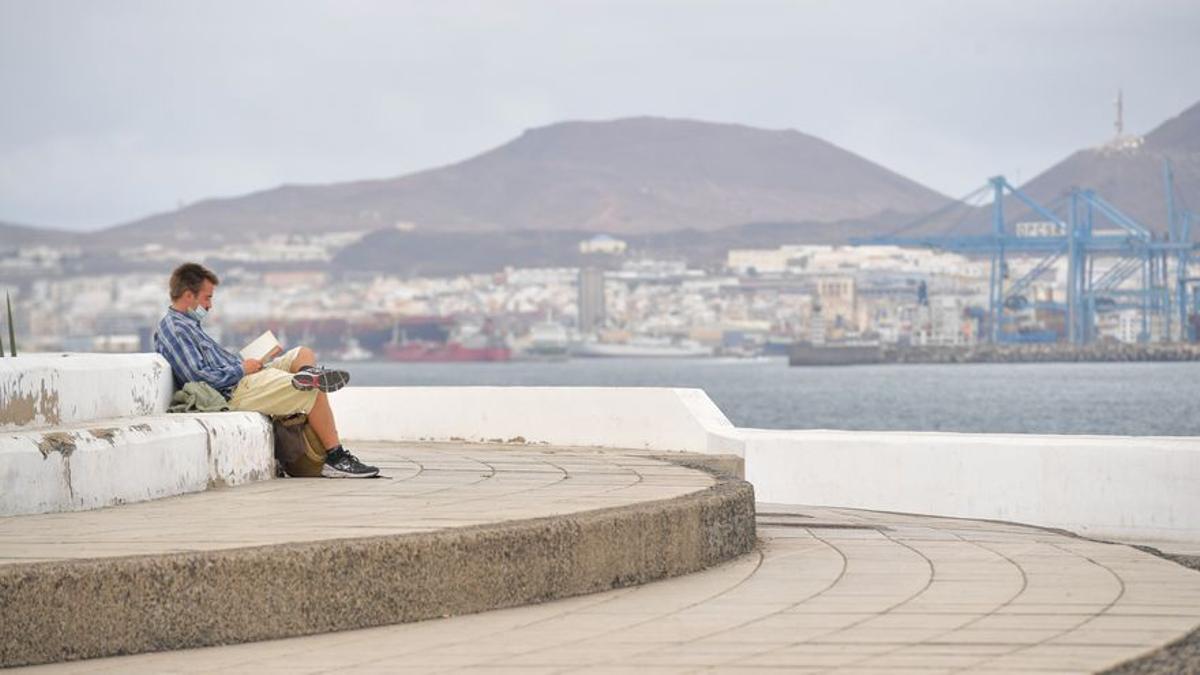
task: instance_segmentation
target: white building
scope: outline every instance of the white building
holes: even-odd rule
[[[579,243],[579,249],[582,254],[602,254],[619,255],[624,253],[627,248],[627,244],[624,240],[617,239],[608,235],[600,234],[583,241]]]

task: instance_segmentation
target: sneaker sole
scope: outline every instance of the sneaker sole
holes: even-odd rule
[[[314,376],[311,372],[302,371],[293,375],[292,384],[295,388],[304,391],[316,389],[326,393],[331,393],[341,389],[349,383],[349,372],[333,370],[331,371],[324,371]]]
[[[379,472],[378,469],[365,473],[352,473],[339,470],[323,464],[321,473],[322,477],[329,478],[372,478],[377,476]]]

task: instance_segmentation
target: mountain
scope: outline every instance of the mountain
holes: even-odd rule
[[[397,224],[414,224],[417,231],[452,232],[545,231],[605,232],[625,236],[685,229],[708,231],[754,222],[832,222],[871,217],[882,212],[921,213],[939,207],[947,198],[889,170],[820,139],[793,130],[771,131],[729,124],[645,117],[599,122],[566,122],[530,130],[511,142],[461,163],[396,178],[314,186],[287,186],[235,198],[210,200],[104,231],[103,238],[124,241],[168,240],[185,241],[195,236],[242,241],[249,234],[387,229]]]
[[[1200,102],[1165,122],[1146,135],[1139,146],[1112,144],[1076,152],[1028,182],[1022,189],[1037,200],[1046,204],[1075,186],[1093,189],[1104,198],[1154,231],[1167,232],[1166,200],[1164,184],[1164,161],[1169,161],[1173,171],[1178,208],[1190,206],[1191,210],[1200,210]]]
[[[32,227],[0,222],[0,250],[9,247],[27,246],[40,244],[59,245],[66,244],[79,237],[77,233],[59,230]]]

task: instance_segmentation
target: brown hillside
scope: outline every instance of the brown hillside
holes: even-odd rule
[[[682,229],[712,230],[756,221],[827,222],[870,217],[883,211],[919,213],[938,207],[946,199],[935,192],[825,141],[794,131],[768,131],[736,125],[653,118],[636,118],[605,122],[567,122],[532,130],[496,149],[454,165],[397,178],[320,186],[286,186],[237,198],[212,200],[109,230],[104,237],[119,235],[119,239],[181,239],[189,232],[209,232],[225,238],[243,238],[249,233],[373,230],[400,222],[414,223],[419,230],[448,231],[571,230],[631,235]]]

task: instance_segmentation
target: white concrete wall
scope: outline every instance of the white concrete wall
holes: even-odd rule
[[[741,444],[731,423],[701,389],[579,387],[351,387],[329,396],[342,437],[358,440],[513,441],[573,446],[594,446],[741,455]]]
[[[1060,528],[1089,536],[1200,542],[1200,438],[831,431],[744,430],[746,478],[755,485],[757,499],[762,502],[835,506],[947,516],[1003,520]]]
[[[256,413],[218,413],[190,415],[162,415],[91,421],[85,425],[63,426],[52,429],[0,432],[0,516],[91,509],[194,492],[221,485],[233,485],[272,478],[274,467],[272,433],[266,418]]]
[[[48,428],[99,419],[153,414],[165,411],[173,390],[172,376],[167,362],[157,354],[70,354],[22,354],[16,358],[0,358],[0,431],[12,429]]]

